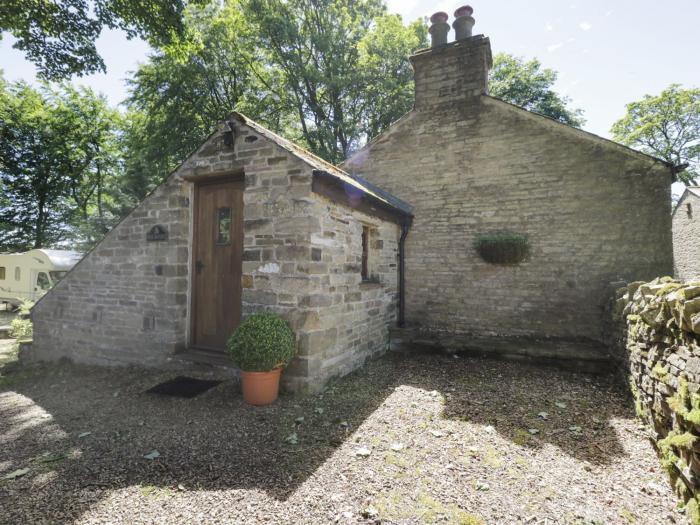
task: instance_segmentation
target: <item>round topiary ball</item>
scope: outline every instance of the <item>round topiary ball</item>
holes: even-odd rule
[[[295,336],[286,321],[277,315],[269,312],[255,313],[244,320],[228,341],[228,350],[235,364],[243,371],[256,372],[264,372],[286,366],[294,356],[296,348]]]

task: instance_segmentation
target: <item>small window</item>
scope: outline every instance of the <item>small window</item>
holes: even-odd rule
[[[0,267],[0,280],[5,280],[5,275],[6,271],[5,267]]]
[[[687,203],[686,204],[686,210],[688,218],[691,218],[692,220],[693,213],[692,206],[690,202],[689,202]]]
[[[370,277],[369,270],[369,228],[368,226],[363,226],[362,233],[362,255],[361,276],[363,281],[368,281]]]
[[[45,272],[40,272],[37,276],[37,287],[41,289],[42,290],[46,290],[50,289],[51,285],[51,283],[48,276]]]
[[[21,278],[21,268],[19,267],[15,267],[14,275],[14,279],[18,282]]]
[[[218,208],[217,213],[217,244],[221,245],[230,244],[231,240],[231,208],[225,207],[227,208]]]

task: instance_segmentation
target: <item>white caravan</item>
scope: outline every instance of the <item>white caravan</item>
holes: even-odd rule
[[[9,303],[13,305],[18,305],[24,300],[36,300],[61,279],[81,258],[82,254],[76,252],[60,250],[36,249],[22,253],[6,254],[0,254],[0,303]]]

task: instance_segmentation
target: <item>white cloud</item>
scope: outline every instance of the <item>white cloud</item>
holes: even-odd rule
[[[548,23],[547,23],[545,27],[546,31],[549,32],[553,31],[554,27],[552,24]]]
[[[564,44],[563,42],[559,42],[559,43],[554,44],[547,47],[547,51],[550,53],[554,52],[555,51],[564,46]]]
[[[573,37],[569,37],[566,41],[567,43],[571,43],[575,41],[576,39]]]
[[[593,26],[589,23],[584,21],[579,24],[580,29],[584,31],[587,31],[591,29],[592,27]]]

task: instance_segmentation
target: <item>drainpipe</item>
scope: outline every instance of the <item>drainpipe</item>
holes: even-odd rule
[[[409,218],[403,221],[401,225],[401,233],[399,243],[399,294],[399,306],[398,321],[397,325],[401,328],[405,326],[405,241],[408,234],[411,223],[411,219]]]

